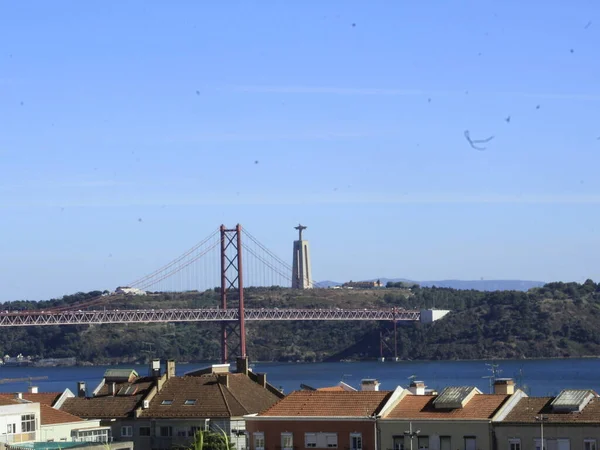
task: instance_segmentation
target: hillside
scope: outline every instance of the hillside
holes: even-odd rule
[[[597,356],[600,352],[600,286],[589,280],[584,283],[551,283],[527,292],[509,291],[487,292],[441,288],[353,290],[320,289],[301,291],[279,288],[264,289],[250,288],[246,290],[246,305],[253,308],[320,307],[358,308],[389,307],[451,309],[452,313],[434,324],[416,324],[399,327],[399,355],[405,359],[457,359]],[[216,360],[219,354],[218,324],[136,324],[132,325],[112,325],[16,328],[0,335],[0,352],[12,355],[19,354],[52,357],[76,356],[79,360],[97,363],[144,361],[152,357],[173,358],[183,361]],[[267,323],[248,323],[248,352],[253,360],[337,360],[345,358],[374,358],[379,356],[379,337],[381,332],[390,341],[391,324],[370,322],[271,322]],[[135,298],[112,298],[111,305],[116,308],[148,308],[213,307],[218,305],[218,292],[211,291],[176,294],[161,294]],[[3,309],[43,309],[72,303],[93,297],[98,292],[65,297],[61,299],[42,302],[20,302],[4,303]]]
[[[516,280],[448,280],[426,281],[415,281],[402,278],[380,278],[379,280],[384,286],[390,283],[398,283],[417,284],[422,287],[440,287],[464,290],[495,291],[511,290],[522,291],[527,291],[532,288],[541,287],[546,283],[538,281]],[[318,283],[319,287],[328,287],[339,286],[343,283],[327,280]],[[374,279],[366,281],[376,281]]]

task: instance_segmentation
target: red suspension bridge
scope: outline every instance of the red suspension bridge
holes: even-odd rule
[[[155,271],[126,285],[139,291],[166,292],[201,291],[220,285],[220,308],[186,309],[110,309],[110,302],[119,297],[101,296],[82,302],[45,311],[13,312],[0,312],[0,327],[29,326],[179,322],[219,322],[221,326],[221,357],[224,362],[229,360],[230,352],[236,352],[237,356],[246,357],[245,321],[393,321],[395,338],[397,322],[432,321],[442,317],[447,311],[388,309],[251,309],[244,307],[244,286],[272,286],[291,287],[293,270],[291,266],[273,253],[239,225],[230,230],[223,225],[209,236],[172,261]],[[311,283],[311,287],[320,287],[318,283]],[[214,264],[217,259],[221,264]]]

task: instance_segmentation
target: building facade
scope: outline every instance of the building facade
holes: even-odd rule
[[[253,373],[248,367],[247,359],[239,359],[236,372],[230,372],[229,364],[217,365],[176,377],[174,360],[167,362],[167,371],[162,375],[159,368],[153,367],[149,376],[141,377],[132,371],[114,371],[107,373],[91,397],[85,396],[85,389],[78,388],[80,395],[67,399],[61,408],[82,417],[100,419],[102,424],[110,427],[114,441],[133,441],[136,448],[159,450],[188,445],[192,442],[197,431],[202,430],[225,434],[237,450],[245,450],[247,446],[244,415],[260,412],[269,408],[283,397],[282,393],[266,382],[266,375]]]

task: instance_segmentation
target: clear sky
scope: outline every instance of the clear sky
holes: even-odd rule
[[[402,277],[416,280],[461,279],[600,280],[600,4],[596,1],[443,1],[211,1],[2,1],[0,8],[0,300],[44,299],[78,291],[112,288],[157,269],[220,226],[241,223],[277,255],[290,261],[296,223],[308,225],[305,236],[311,242],[314,279],[343,281],[381,277]],[[473,140],[493,137],[482,151],[472,148],[463,135],[466,129]]]

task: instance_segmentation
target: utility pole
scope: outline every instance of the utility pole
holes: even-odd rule
[[[548,416],[544,416],[543,414],[539,414],[541,415],[535,417],[536,421],[540,422],[541,441],[540,450],[545,450],[546,448],[544,444],[544,427],[543,425],[545,421],[548,421]]]
[[[409,422],[409,429],[408,431],[404,431],[404,435],[405,437],[409,437],[410,441],[410,450],[413,450],[413,438],[417,436],[420,432],[420,430],[417,430],[413,431],[412,424],[412,422]]]

